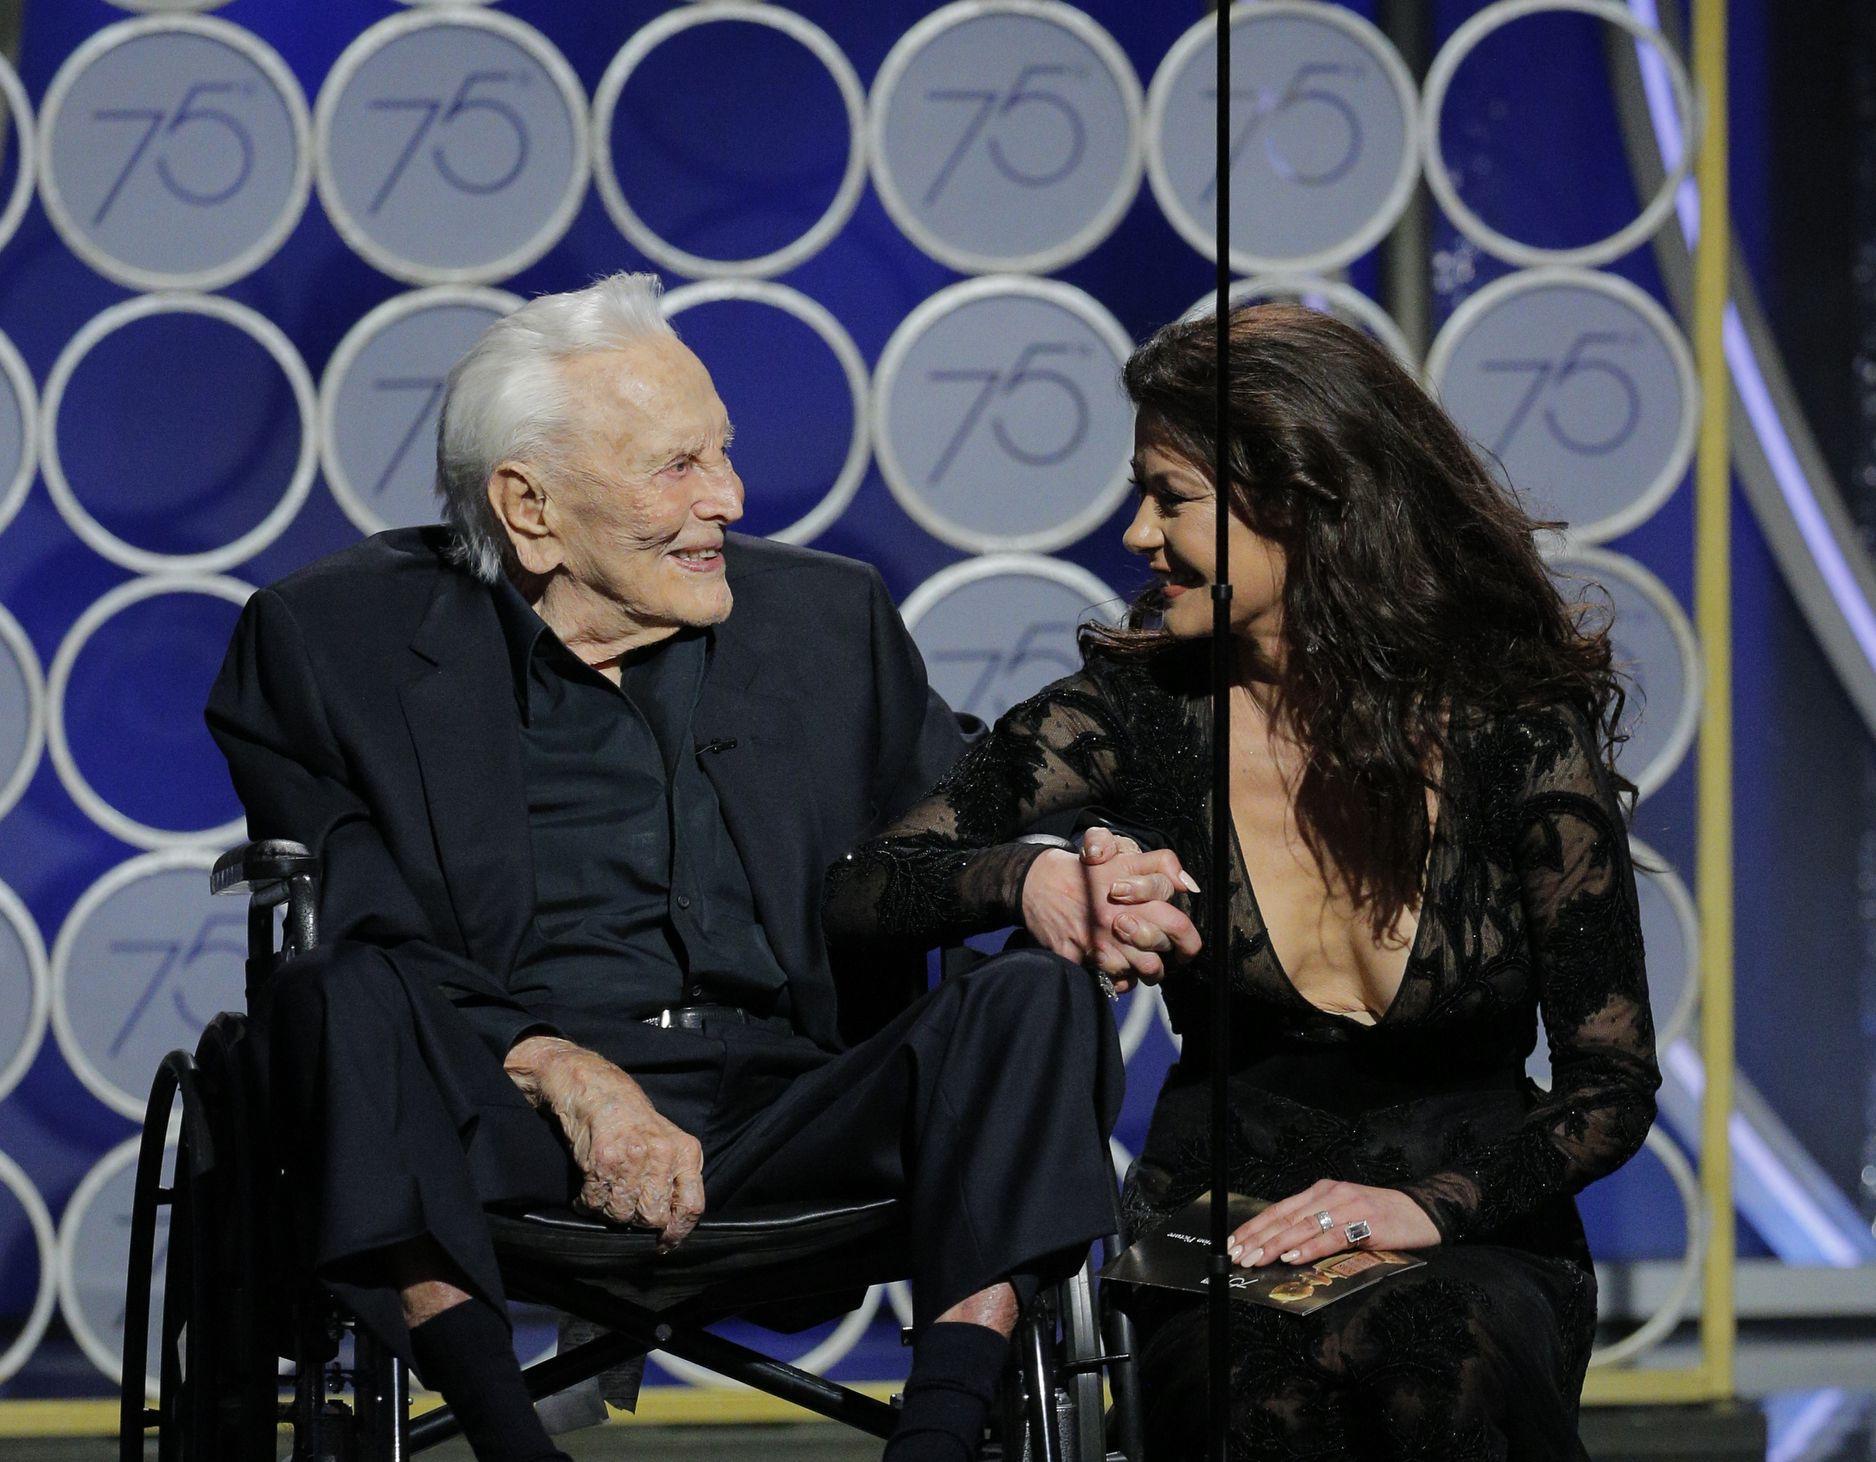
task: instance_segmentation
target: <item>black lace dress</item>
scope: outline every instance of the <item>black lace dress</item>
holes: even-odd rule
[[[1412,949],[1397,997],[1374,1025],[1317,1009],[1293,987],[1273,952],[1235,845],[1231,881],[1232,1123],[1227,1146],[1235,1191],[1281,1200],[1323,1178],[1403,1189],[1428,1212],[1443,1238],[1420,1268],[1303,1318],[1249,1305],[1233,1306],[1232,1411],[1234,1458],[1582,1458],[1575,1417],[1595,1321],[1594,1277],[1572,1194],[1624,1163],[1645,1139],[1658,1085],[1634,883],[1622,815],[1581,717],[1559,709],[1525,712],[1458,731]],[[1189,656],[1175,650],[1144,662],[1099,658],[1010,711],[922,805],[829,871],[826,918],[830,939],[938,942],[1019,922],[1021,883],[1039,849],[1007,841],[1040,816],[1092,806],[1172,847],[1203,888],[1191,912],[1204,931],[1210,874],[1208,702],[1193,686]],[[1161,989],[1183,1049],[1162,1090],[1122,1201],[1133,1233],[1151,1228],[1209,1186],[1210,953],[1168,975]],[[1144,1290],[1132,1299],[1141,1328],[1150,1456],[1183,1459],[1204,1456],[1206,1327],[1202,1303]],[[1545,1093],[1524,1077],[1541,1007],[1554,1081]]]

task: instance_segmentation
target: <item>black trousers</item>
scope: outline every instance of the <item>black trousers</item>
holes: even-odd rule
[[[1074,1270],[1093,1240],[1118,1228],[1108,1138],[1120,1106],[1124,1071],[1112,1019],[1086,971],[1046,952],[1006,953],[940,985],[868,1040],[838,1055],[770,1027],[729,1025],[705,1033],[669,1030],[670,1060],[632,1071],[660,1112],[703,1143],[707,1215],[792,1200],[859,1200],[890,1196],[903,1202],[918,1328],[967,1296],[1006,1278],[1025,1290]],[[267,1020],[277,1135],[295,1191],[301,1255],[383,1341],[410,1361],[408,1336],[381,1258],[388,1247],[427,1236],[440,1245],[478,1295],[501,1308],[504,1292],[482,1209],[497,1202],[568,1203],[579,1180],[555,1123],[529,1107],[496,1058],[432,984],[405,977],[381,949],[339,942],[293,962],[275,980]],[[604,1053],[603,1033],[583,1041]]]

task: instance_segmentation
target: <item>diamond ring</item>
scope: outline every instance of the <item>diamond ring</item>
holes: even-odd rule
[[[1344,1230],[1345,1236],[1351,1247],[1359,1244],[1370,1237],[1372,1232],[1370,1224],[1364,1220],[1359,1220],[1346,1225]]]
[[[1326,1233],[1334,1226],[1334,1221],[1331,1215],[1326,1211],[1319,1211],[1313,1216],[1318,1224],[1320,1231]]]

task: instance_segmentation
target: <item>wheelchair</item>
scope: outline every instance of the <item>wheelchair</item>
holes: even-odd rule
[[[446,1406],[413,1418],[407,1370],[313,1276],[297,1270],[290,1249],[286,1182],[270,1134],[264,1056],[248,1014],[223,1012],[208,1025],[194,1054],[174,1050],[159,1064],[142,1129],[131,1222],[119,1437],[121,1462],[140,1462],[153,1433],[159,1462],[257,1462],[278,1456],[281,1431],[290,1432],[292,1462],[402,1462],[461,1430]],[[549,1306],[600,1328],[597,1336],[527,1368],[528,1393],[544,1399],[656,1349],[883,1440],[894,1431],[896,1407],[710,1332],[708,1325],[736,1316],[783,1331],[829,1320],[850,1307],[867,1283],[903,1278],[896,1203],[806,1204],[701,1222],[678,1251],[660,1260],[652,1232],[612,1226],[569,1209],[488,1210],[504,1284],[513,1298]],[[1139,1462],[1143,1455],[1131,1326],[1119,1309],[1102,1304],[1087,1263],[1074,1278],[1040,1295],[1021,1313],[982,1456],[1002,1462]],[[210,878],[215,894],[248,894],[246,1006],[264,1010],[268,977],[284,962],[317,946],[317,860],[301,844],[260,840],[221,856]],[[160,1333],[149,1335],[149,1304],[159,1209],[170,1215]],[[145,1390],[151,1340],[158,1357],[155,1405]],[[163,1179],[173,1132],[173,1177]]]

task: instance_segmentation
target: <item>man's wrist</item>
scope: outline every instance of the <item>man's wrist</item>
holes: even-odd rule
[[[543,1082],[550,1068],[568,1053],[580,1049],[571,1042],[560,1036],[536,1033],[525,1034],[510,1047],[504,1059],[504,1069],[532,1105],[540,1106],[544,1098]]]
[[[1080,861],[1078,854],[1068,849],[1046,844],[1033,845],[1034,853],[1023,869],[1017,889],[1014,911],[1017,918],[1027,926],[1030,920],[1029,896],[1031,881],[1037,869],[1046,863],[1053,861],[1066,865],[1073,863],[1078,869]]]

